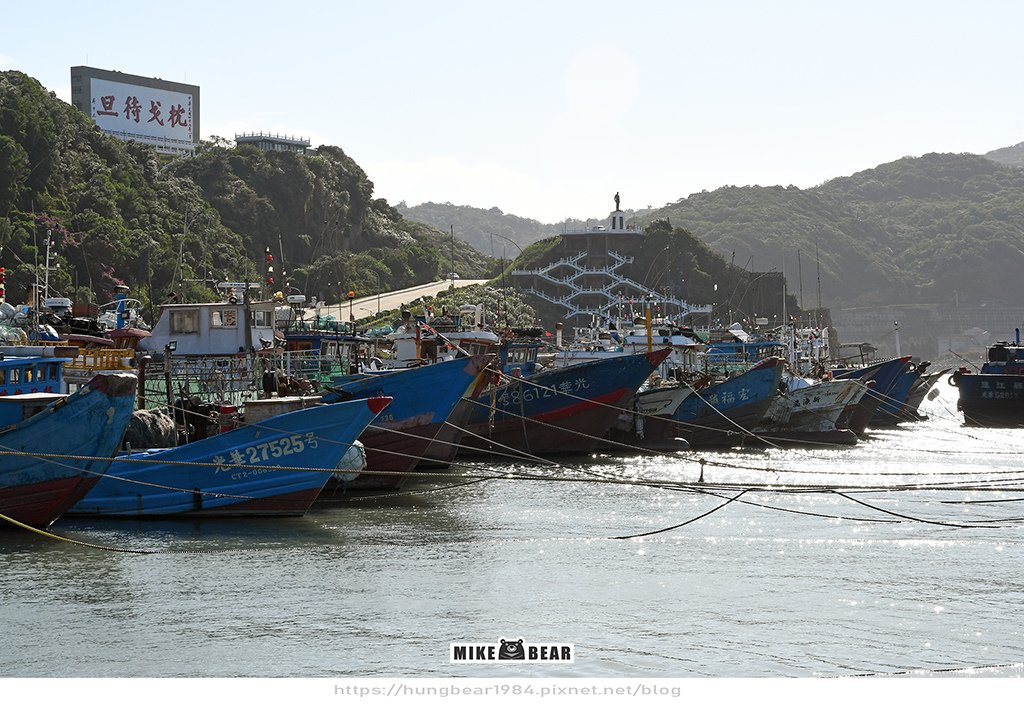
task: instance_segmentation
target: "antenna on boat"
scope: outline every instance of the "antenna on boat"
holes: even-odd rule
[[[821,308],[821,295],[820,272],[820,262],[818,246],[816,242],[815,247],[816,262],[817,272],[817,309],[815,315],[815,321],[816,327],[821,328],[820,322]]]
[[[281,289],[287,297],[288,293],[287,278],[285,267],[283,248],[282,236],[280,232],[278,235],[279,247],[279,252],[280,256],[279,261]]]
[[[50,255],[52,239],[52,231],[48,229],[47,231],[44,281],[43,296],[44,302],[49,296],[49,284],[50,262]]]

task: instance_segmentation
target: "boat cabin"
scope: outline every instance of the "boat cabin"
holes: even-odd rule
[[[1024,375],[1024,347],[1020,346],[1019,342],[1015,344],[1003,341],[999,341],[988,349],[986,362],[982,366],[981,374],[989,374]]]
[[[64,393],[63,368],[64,358],[33,356],[11,356],[0,352],[0,396],[12,396],[35,393]]]
[[[66,397],[66,390],[63,378],[63,357],[23,356],[11,353],[14,348],[0,348],[0,427],[18,423],[40,411],[52,402]]]
[[[787,359],[789,347],[786,342],[754,336],[743,329],[739,323],[735,323],[727,329],[709,332],[705,356],[706,363],[710,366],[741,367],[755,364],[772,357]]]
[[[396,331],[388,336],[393,346],[393,367],[400,368],[454,359],[459,353],[459,348],[469,355],[485,354],[494,351],[501,341],[497,334],[484,328],[483,307],[465,303],[457,312],[444,310],[440,316],[434,317],[427,315],[414,320],[407,310],[404,314],[403,321]]]
[[[168,304],[161,306],[161,314],[149,337],[138,340],[138,349],[142,351],[163,352],[168,343],[175,342],[174,352],[175,356],[188,355],[232,355],[274,346],[276,342],[274,325],[276,304],[272,301],[246,303],[229,301],[214,303]]]

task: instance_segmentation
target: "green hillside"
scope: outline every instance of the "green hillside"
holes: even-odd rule
[[[373,199],[373,186],[360,167],[338,147],[323,146],[307,155],[259,152],[250,147],[234,148],[222,139],[203,144],[195,157],[167,160],[148,148],[107,137],[85,116],[21,72],[0,72],[0,266],[6,266],[8,299],[20,303],[43,260],[47,229],[52,232],[56,247],[50,286],[70,298],[109,300],[117,284],[126,282],[143,301],[211,299],[210,282],[227,279],[259,281],[265,274],[264,248],[273,249],[278,289],[282,267],[291,282],[308,293],[332,302],[350,288],[363,295],[440,278],[451,269],[451,248],[447,234],[405,219],[382,199]],[[491,260],[463,243],[455,243],[455,265],[461,276],[484,276],[495,268]]]
[[[1024,264],[1024,173],[1015,167],[1024,165],[1023,143],[981,156],[966,154],[930,154],[902,159],[807,189],[788,187],[728,187],[696,193],[643,216],[643,220],[664,219],[694,235],[743,270],[785,272],[791,291],[798,296],[802,285],[804,306],[810,308],[817,304],[819,267],[821,298],[825,305],[849,307],[904,303],[950,304],[957,296],[961,305],[974,306],[1002,300],[1006,283]],[[548,225],[506,214],[496,208],[488,210],[448,204],[426,204],[403,210],[410,216],[443,228],[452,222],[456,233],[487,253],[491,250],[487,232],[503,235],[523,245],[561,230],[562,223]]]
[[[797,251],[801,252],[805,292],[815,279],[814,253],[820,252],[822,297],[825,304],[850,306],[895,303],[948,302],[957,290],[961,304],[975,305],[1004,298],[1006,282],[1024,265],[1024,172],[979,156],[964,154],[930,154],[916,158],[909,157],[805,190],[792,187],[728,187],[692,195],[655,212],[655,217],[666,217],[696,234],[720,253],[735,257],[737,265],[752,260],[756,268],[784,268],[794,291],[797,287]]]
[[[709,318],[712,323],[727,324],[734,321],[745,321],[751,325],[756,317],[766,317],[774,322],[783,319],[783,281],[781,272],[753,271],[733,264],[689,231],[664,218],[647,225],[644,239],[638,250],[630,253],[634,260],[620,270],[627,277],[659,293],[683,299],[695,304],[711,304],[714,308]],[[557,236],[533,244],[511,265],[510,269],[534,270],[556,258],[553,252],[561,243],[561,238]],[[531,295],[527,300],[537,311],[542,321],[549,326],[564,317],[565,309]],[[788,314],[799,315],[798,301],[791,287],[786,305]],[[813,308],[813,302],[807,301],[806,310]],[[642,304],[636,301],[637,311]]]

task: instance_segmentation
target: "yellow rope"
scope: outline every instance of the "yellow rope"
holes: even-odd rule
[[[156,554],[154,551],[136,550],[106,546],[86,542],[70,538],[31,526],[15,519],[4,514],[0,513],[0,519],[1,519],[15,526],[47,538],[80,546],[101,550],[120,553],[141,554]]]

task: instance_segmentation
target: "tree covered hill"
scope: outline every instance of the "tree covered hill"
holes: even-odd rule
[[[930,154],[902,159],[806,189],[777,186],[727,187],[696,193],[644,215],[643,220],[666,219],[696,236],[738,267],[753,271],[785,271],[791,293],[803,292],[804,306],[810,308],[817,303],[819,270],[822,302],[827,305],[850,307],[902,303],[951,304],[956,296],[962,305],[973,306],[1004,299],[1006,285],[1024,265],[1024,171],[1023,143],[980,156],[968,154]],[[494,232],[524,245],[562,230],[562,223],[547,225],[492,210],[431,203],[402,210],[409,216],[443,229],[452,222],[457,237],[463,237],[485,252],[491,251],[486,232]]]
[[[281,268],[301,290],[336,302],[344,291],[355,289],[360,295],[437,279],[451,270],[451,247],[446,233],[405,219],[382,199],[373,199],[373,185],[359,166],[338,147],[324,146],[307,155],[260,152],[251,147],[233,148],[223,139],[203,144],[195,157],[170,160],[159,157],[151,148],[106,137],[89,118],[19,71],[0,72],[0,266],[6,266],[8,299],[21,302],[44,258],[47,229],[52,232],[55,245],[51,287],[71,298],[109,300],[117,283],[127,283],[142,300],[204,300],[213,296],[208,283],[224,279],[258,281],[265,277],[265,247],[272,247],[279,289]],[[492,260],[458,241],[454,253],[456,270],[463,276],[484,276],[494,268]]]
[[[752,326],[756,317],[765,317],[777,324],[784,314],[782,272],[756,271],[733,264],[692,233],[664,218],[650,223],[645,229],[645,236],[635,251],[629,251],[634,260],[622,268],[620,273],[654,291],[697,304],[711,304],[713,309],[710,315],[695,322],[727,325],[736,320]],[[512,265],[511,269],[530,270],[536,269],[556,258],[555,251],[562,243],[560,235],[531,244]],[[563,318],[565,310],[534,295],[527,299],[537,311],[542,322],[549,326]],[[798,301],[791,287],[785,306],[789,314],[799,315]],[[636,311],[642,310],[643,303],[639,300],[631,302]],[[807,302],[806,311],[812,309],[814,304]],[[672,315],[674,310],[664,311]]]
[[[822,297],[826,304],[851,306],[890,303],[944,303],[952,301],[956,289],[961,304],[975,305],[1004,299],[1007,282],[1024,266],[1024,174],[1018,169],[970,154],[930,154],[903,159],[804,190],[793,187],[728,187],[689,196],[654,212],[656,217],[665,217],[691,231],[720,252],[734,257],[737,264],[752,260],[759,268],[784,267],[793,292],[800,267],[808,287],[816,276],[814,260],[816,249],[820,256]]]
[[[442,203],[428,202],[409,207],[404,201],[394,207],[408,219],[426,224],[443,231],[453,227],[456,238],[466,241],[480,252],[491,254],[496,257],[502,257],[502,246],[508,244],[504,237],[521,247],[525,247],[558,231],[560,226],[545,224],[535,220],[505,213],[496,207],[488,209]],[[506,247],[509,257],[515,257],[519,252],[513,247],[511,251]]]

